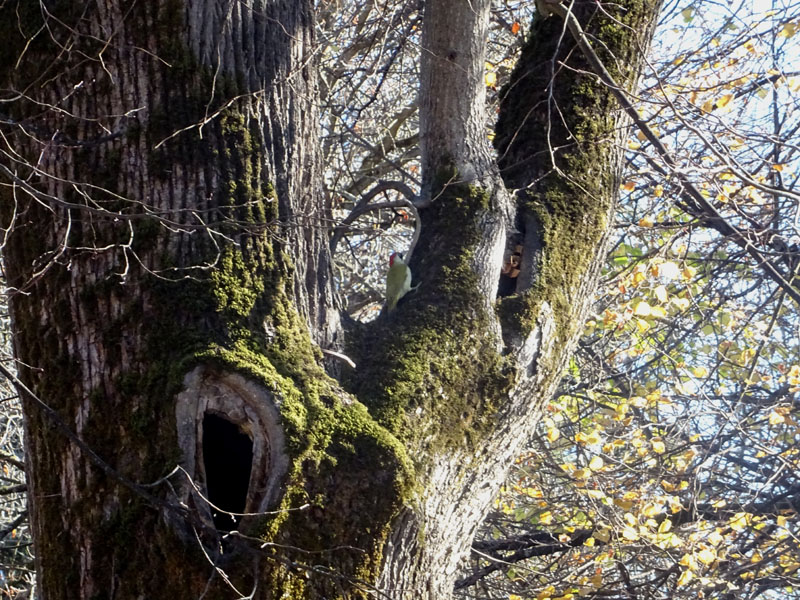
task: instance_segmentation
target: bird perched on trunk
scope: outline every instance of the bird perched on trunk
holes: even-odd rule
[[[393,252],[390,256],[390,266],[387,274],[386,283],[386,296],[387,310],[392,311],[403,296],[411,290],[412,273],[409,267],[403,260],[400,254]]]

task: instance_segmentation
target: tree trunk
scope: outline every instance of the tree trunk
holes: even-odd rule
[[[7,236],[4,252],[26,418],[30,500],[41,598],[164,598],[203,597],[313,598],[366,597],[376,585],[389,597],[439,600],[450,595],[458,564],[514,456],[552,392],[577,336],[596,281],[618,183],[626,125],[606,89],[595,82],[557,15],[537,21],[504,99],[496,136],[499,164],[492,160],[483,119],[483,49],[490,2],[429,1],[425,15],[420,113],[424,174],[422,236],[410,264],[418,285],[392,314],[351,332],[347,342],[359,367],[343,388],[324,372],[318,347],[342,343],[326,248],[329,212],[320,193],[312,7],[309,2],[162,0],[128,5],[98,0],[90,3],[52,2],[0,4],[7,49],[0,51],[1,79],[20,94],[10,105],[2,168],[2,207]],[[606,64],[628,65],[617,80],[633,87],[660,3],[628,1],[604,7],[576,0],[573,10],[587,31],[602,40]],[[523,273],[512,296],[496,299],[504,253],[521,244]]]

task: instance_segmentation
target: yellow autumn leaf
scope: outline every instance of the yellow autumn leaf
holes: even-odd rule
[[[685,570],[677,580],[677,585],[682,586],[686,585],[692,580],[694,576],[691,570]]]
[[[679,298],[673,297],[671,300],[672,304],[680,310],[684,310],[689,307],[690,303],[689,298]]]
[[[666,533],[670,531],[672,527],[672,523],[670,519],[664,519],[660,524],[658,528],[658,533],[662,534]]]
[[[785,166],[784,164],[775,164],[771,166],[771,169],[778,172],[782,172],[784,170]]]
[[[661,439],[656,438],[652,440],[652,447],[654,452],[658,454],[662,454],[666,451],[665,444]]]
[[[790,573],[800,569],[800,563],[792,556],[784,555],[782,554],[778,559],[779,564],[783,569],[784,574]]]
[[[769,414],[769,423],[774,426],[781,425],[786,422],[786,417],[774,410]]]
[[[615,505],[624,510],[629,510],[634,507],[634,502],[617,498],[612,501]]]
[[[547,437],[548,441],[552,443],[553,442],[557,440],[560,436],[560,432],[558,428],[554,427],[552,427],[548,429],[547,433]]]
[[[665,303],[668,301],[669,297],[668,291],[664,285],[660,285],[655,288],[654,293],[655,297],[659,300],[659,302]]]
[[[727,94],[716,100],[716,107],[719,108],[723,108],[728,105],[733,98],[733,94]]]
[[[796,23],[790,22],[786,23],[778,34],[779,37],[790,38],[794,36],[797,30],[798,26]]]
[[[716,546],[723,542],[724,538],[717,528],[708,536],[708,542]]]
[[[578,469],[573,473],[573,477],[579,480],[586,479],[588,479],[591,475],[591,471],[588,469]]]
[[[650,317],[661,318],[666,317],[666,311],[663,307],[659,306],[651,306],[651,310]]]
[[[653,517],[661,512],[661,504],[654,502],[648,502],[642,509],[640,513],[646,517]]]
[[[590,461],[588,467],[593,471],[597,471],[603,468],[604,464],[603,459],[599,456],[594,456]]]
[[[662,197],[663,195],[664,189],[662,185],[658,184],[659,185],[656,185],[653,192],[655,197]]]
[[[609,542],[611,533],[610,529],[598,529],[593,533],[593,537],[597,540],[604,543]]]
[[[645,301],[640,301],[636,306],[634,310],[634,314],[641,317],[646,317],[650,315],[651,311],[650,305]]]
[[[550,600],[556,592],[555,587],[551,585],[549,585],[537,595],[537,600]]]
[[[637,530],[630,526],[626,526],[622,532],[622,537],[629,541],[635,541],[639,539],[639,535]]]
[[[495,72],[487,72],[485,75],[485,82],[486,86],[492,88],[496,86],[497,80],[497,76]]]
[[[726,196],[731,196],[735,194],[739,191],[739,186],[734,184],[725,184],[721,187],[723,187],[723,191]]]
[[[684,554],[679,562],[680,565],[685,567],[689,570],[693,571],[698,569],[699,567],[695,558],[693,554],[688,553]]]
[[[662,399],[662,394],[660,390],[656,390],[652,392],[648,394],[647,393],[646,400],[650,403],[655,403]]]
[[[599,430],[595,429],[587,436],[586,440],[588,444],[598,444],[602,442],[603,438]]]
[[[539,521],[542,523],[547,525],[552,523],[553,521],[553,516],[551,511],[545,511],[539,515]]]
[[[745,512],[737,512],[729,521],[729,526],[736,531],[740,532],[744,530],[747,526],[750,519],[750,515]]]
[[[707,376],[708,374],[708,370],[707,368],[702,366],[693,367],[692,372],[696,378],[703,378]]]
[[[706,565],[713,563],[717,559],[716,554],[713,550],[708,548],[704,548],[697,553],[697,559],[702,563]]]
[[[626,191],[632,191],[635,189],[636,185],[634,181],[627,181],[622,185],[622,189]]]
[[[645,228],[648,228],[653,226],[654,222],[652,218],[648,216],[641,218],[638,222],[638,226]]]

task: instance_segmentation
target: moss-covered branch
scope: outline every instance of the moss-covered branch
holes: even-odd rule
[[[579,51],[563,20],[555,15],[535,19],[530,36],[503,96],[495,141],[500,157],[501,173],[508,186],[518,191],[518,224],[525,249],[522,280],[526,284],[520,295],[501,300],[499,310],[507,340],[521,341],[536,327],[535,318],[543,301],[548,303],[559,322],[557,329],[559,343],[565,343],[577,332],[573,309],[607,231],[610,212],[618,192],[621,146],[626,123],[612,91],[592,74],[589,62]],[[599,7],[595,1],[571,2],[572,14],[588,34],[602,41],[598,55],[626,87],[636,82],[642,62],[640,53],[646,46],[660,2],[634,1]]]

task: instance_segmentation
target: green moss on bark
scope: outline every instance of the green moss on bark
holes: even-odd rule
[[[477,444],[492,423],[492,419],[511,384],[513,377],[499,353],[473,267],[474,253],[482,237],[481,220],[490,209],[488,192],[477,187],[466,185],[447,185],[435,194],[438,200],[421,213],[423,232],[412,260],[412,272],[421,273],[418,290],[409,293],[396,310],[377,322],[357,343],[370,353],[359,358],[359,372],[353,386],[378,421],[411,447],[425,446],[430,457],[443,450]],[[453,180],[452,173],[443,173],[440,181]]]
[[[565,343],[572,338],[580,324],[566,318],[578,295],[582,280],[601,243],[619,183],[619,108],[610,91],[591,74],[591,68],[570,37],[562,38],[563,22],[558,16],[535,19],[530,36],[503,96],[495,139],[502,174],[509,188],[525,190],[518,195],[520,228],[531,245],[541,249],[536,256],[524,256],[525,267],[535,270],[532,288],[517,296],[498,301],[498,313],[509,341],[525,339],[534,328],[543,302],[548,302],[557,321],[556,333],[559,343]],[[633,39],[651,24],[661,2],[637,0],[599,9],[593,0],[577,0],[571,6],[574,13],[592,39],[600,39],[604,42],[593,46],[618,82],[625,87],[638,78],[636,66],[642,63],[634,54],[643,46]],[[543,107],[531,113],[530,106]]]

